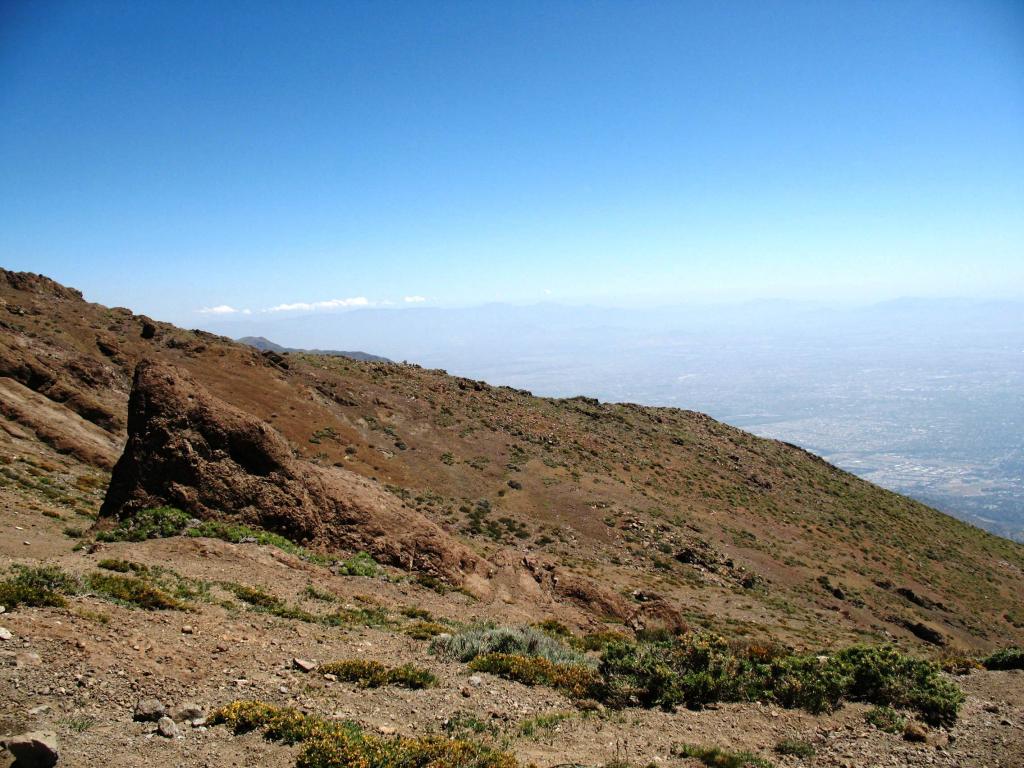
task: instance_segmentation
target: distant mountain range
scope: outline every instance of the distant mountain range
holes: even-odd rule
[[[237,341],[262,351],[271,351],[280,353],[293,352],[300,352],[331,356],[339,356],[366,362],[393,362],[387,358],[359,351],[326,350],[293,348],[285,347],[261,336],[246,336],[237,339]]]

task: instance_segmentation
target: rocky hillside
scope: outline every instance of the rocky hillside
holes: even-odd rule
[[[817,758],[769,754],[779,764],[870,765],[883,752],[959,762],[975,756],[1020,757],[1019,700],[1002,694],[1020,673],[980,670],[954,684],[910,665],[882,693],[858,683],[861,665],[911,663],[843,655],[851,645],[891,643],[908,657],[942,659],[964,671],[993,650],[1024,643],[1024,548],[853,477],[792,445],[760,439],[695,412],[575,399],[554,400],[410,365],[265,350],[87,302],[79,293],[38,275],[0,271],[0,522],[8,532],[0,546],[8,655],[0,692],[15,708],[0,716],[0,735],[43,727],[82,752],[61,763],[164,764],[293,764],[296,749],[204,722],[210,709],[244,697],[302,709],[301,764],[316,765],[308,750],[339,748],[332,718],[351,718],[393,746],[391,737],[460,736],[498,751],[459,765],[511,759],[542,764],[670,761],[695,764],[698,741],[766,754],[789,736],[816,749]],[[896,706],[892,716],[920,723],[922,741],[906,742],[863,720],[867,706]],[[539,626],[536,638],[496,641],[489,656],[469,634],[482,622],[508,627]],[[695,643],[716,684],[697,701],[690,681]],[[649,663],[678,672],[678,682],[658,693],[637,675]],[[279,734],[270,709],[240,723],[237,708],[218,717],[239,732],[262,725]],[[178,746],[172,753],[145,739],[163,714]],[[334,666],[311,672],[317,662],[356,656],[385,668]],[[131,717],[143,695],[155,696],[167,711]],[[438,634],[457,638],[454,652],[425,645]],[[430,677],[386,669],[420,664]],[[111,738],[131,746],[107,760]],[[186,703],[205,711],[187,718]]]

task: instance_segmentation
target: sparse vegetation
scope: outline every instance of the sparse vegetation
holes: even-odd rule
[[[432,644],[432,650],[444,657],[468,663],[480,655],[499,654],[544,658],[556,664],[575,664],[584,665],[589,663],[584,655],[543,631],[530,627],[506,627],[474,626],[445,638],[440,638]]]
[[[14,566],[14,575],[0,583],[0,604],[10,609],[20,606],[40,607],[47,606],[60,607],[66,604],[65,595],[76,594],[80,587],[77,579],[67,574],[57,566],[40,566],[34,567]]]
[[[679,744],[672,747],[673,756],[693,758],[698,760],[710,768],[773,768],[772,763],[749,752],[733,752],[714,746],[704,746],[688,744]]]
[[[365,552],[360,552],[337,564],[335,571],[340,575],[371,577],[378,575],[380,567],[371,555]]]
[[[237,734],[262,729],[266,739],[300,746],[295,768],[429,768],[516,768],[517,762],[511,755],[468,740],[442,737],[408,738],[404,737],[384,738],[368,734],[354,723],[330,721],[302,714],[296,710],[253,701],[236,701],[212,713],[210,720],[215,724],[225,724]]]
[[[572,698],[597,698],[600,694],[601,678],[593,668],[582,664],[556,663],[544,657],[502,653],[491,653],[475,657],[469,665],[471,670],[489,673],[527,685],[544,685],[561,691]]]
[[[356,659],[350,659],[323,664],[320,668],[321,673],[335,675],[339,680],[356,683],[365,688],[375,688],[387,685],[416,689],[431,687],[437,684],[437,677],[428,671],[410,664],[390,668],[377,661]]]
[[[189,524],[192,518],[188,513],[173,507],[166,506],[142,510],[131,516],[120,520],[116,527],[108,531],[101,531],[97,536],[97,540],[105,542],[125,541],[138,542],[153,538],[160,538],[180,535]]]
[[[800,757],[805,758],[814,756],[816,750],[812,744],[804,740],[793,738],[785,738],[775,744],[774,751],[781,755]]]
[[[897,710],[890,706],[884,705],[871,707],[865,714],[865,718],[868,723],[883,731],[890,733],[897,733],[902,732],[906,725],[907,721]]]
[[[696,708],[718,701],[766,701],[793,708],[803,708],[815,713],[834,710],[844,699],[914,709],[927,721],[934,724],[954,723],[964,695],[955,685],[942,678],[937,663],[911,658],[888,646],[854,646],[827,656],[804,655],[785,652],[753,655],[749,650],[735,651],[721,638],[705,633],[691,633],[671,641],[610,644],[603,654],[600,669],[605,681],[606,701],[612,705],[672,708],[683,705]]]
[[[1017,647],[1005,648],[993,653],[982,660],[982,664],[987,670],[997,670],[1024,669],[1024,649]]]
[[[183,609],[187,606],[183,603],[147,581],[136,577],[117,574],[94,573],[87,577],[86,584],[90,590],[101,596],[118,603],[148,610]]]

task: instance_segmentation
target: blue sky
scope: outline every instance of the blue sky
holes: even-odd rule
[[[1024,296],[1024,4],[1017,2],[649,2],[95,3],[80,1],[0,3],[0,264],[45,273],[84,290],[88,298],[195,325],[203,308],[291,312],[358,306],[553,300],[628,303],[782,297],[874,300],[906,295]]]

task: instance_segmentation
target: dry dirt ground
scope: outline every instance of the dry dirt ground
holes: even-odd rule
[[[691,743],[750,750],[779,766],[1024,766],[1024,672],[976,672],[958,679],[968,696],[959,722],[951,731],[930,731],[927,743],[911,743],[866,724],[862,705],[848,705],[832,715],[820,716],[763,705],[724,705],[702,711],[578,712],[568,699],[543,687],[531,688],[484,674],[474,679],[463,663],[441,661],[429,653],[429,643],[401,633],[412,621],[402,615],[402,608],[421,608],[441,619],[515,621],[514,607],[479,603],[460,593],[439,594],[406,580],[398,570],[377,578],[341,576],[270,547],[205,539],[177,538],[101,545],[97,551],[71,551],[76,540],[62,533],[68,522],[43,513],[69,513],[14,488],[0,489],[0,565],[54,563],[77,575],[93,571],[102,558],[121,558],[145,565],[169,568],[187,580],[256,586],[314,612],[318,602],[302,594],[308,585],[337,596],[337,606],[384,608],[390,626],[329,627],[257,613],[229,600],[217,585],[190,611],[144,611],[85,596],[73,597],[65,608],[20,608],[0,615],[0,623],[13,637],[0,643],[0,734],[47,728],[58,733],[62,766],[291,766],[296,749],[269,743],[256,734],[233,737],[225,728],[180,724],[177,739],[156,735],[154,724],[132,721],[137,700],[154,695],[170,708],[191,702],[208,709],[242,697],[295,706],[328,717],[355,720],[371,730],[410,735],[450,732],[471,715],[481,731],[473,736],[509,749],[523,762],[545,767],[568,763],[598,766],[621,760],[633,765],[698,765],[672,755],[672,744]],[[417,691],[392,688],[366,689],[295,669],[293,658],[323,662],[358,657],[394,664],[413,662],[436,673],[440,686]],[[773,746],[787,736],[813,743],[817,753],[808,759],[774,755]],[[565,715],[552,725],[528,728],[533,717]]]

